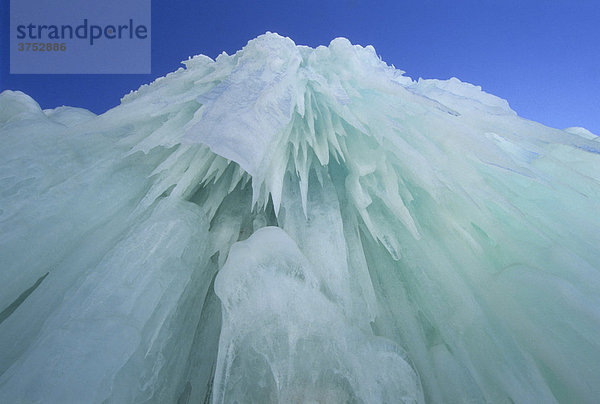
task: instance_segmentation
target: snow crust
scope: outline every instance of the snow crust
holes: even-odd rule
[[[579,127],[560,131],[518,117],[507,102],[458,79],[414,81],[383,62],[372,47],[360,47],[341,37],[315,49],[295,45],[291,39],[267,32],[233,55],[221,54],[215,61],[202,54],[185,61],[185,67],[123,97],[121,104],[99,116],[78,108],[64,107],[43,111],[27,94],[8,90],[0,96],[0,402],[365,402],[549,402],[594,402],[600,394],[600,275],[600,156],[598,137]]]

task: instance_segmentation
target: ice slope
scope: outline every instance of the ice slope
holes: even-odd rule
[[[187,66],[125,96],[119,106],[99,116],[77,108],[42,109],[26,94],[9,90],[0,94],[0,397],[0,402],[153,402],[157,403],[236,402],[516,402],[594,402],[600,395],[600,163],[599,138],[580,127],[560,131],[518,117],[505,101],[457,79],[413,81],[379,59],[372,47],[359,47],[341,38],[315,49],[295,45],[290,39],[267,33],[251,41],[235,55],[197,56],[183,63]]]

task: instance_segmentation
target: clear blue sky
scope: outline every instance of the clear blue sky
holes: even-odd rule
[[[43,108],[68,105],[84,107],[98,113],[117,105],[122,95],[179,67],[179,62],[191,55],[202,53],[214,58],[222,51],[232,53],[244,46],[248,40],[269,30],[290,37],[298,44],[314,46],[327,43],[335,37],[344,36],[354,43],[373,46],[385,61],[405,71],[412,78],[448,78],[454,76],[462,80],[482,86],[484,90],[506,99],[521,116],[555,127],[583,126],[600,136],[600,1],[529,1],[525,0],[471,1],[373,1],[355,0],[333,1],[158,1],[152,1],[152,75],[10,75],[8,63],[8,0],[2,0],[0,70],[0,89],[22,90],[36,99]]]

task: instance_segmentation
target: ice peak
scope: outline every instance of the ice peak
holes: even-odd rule
[[[296,45],[291,39],[269,31],[250,41],[234,55],[221,54],[216,60],[200,55],[185,62],[186,68],[166,76],[124,98],[124,109],[148,108],[166,121],[134,149],[147,151],[157,146],[201,145],[225,160],[235,163],[252,178],[253,206],[262,207],[271,199],[278,214],[284,193],[285,179],[289,176],[297,181],[305,214],[310,187],[319,186],[310,179],[312,174],[327,175],[331,162],[348,162],[349,195],[370,231],[397,256],[399,247],[394,235],[385,235],[368,213],[373,209],[372,193],[379,188],[397,189],[409,176],[416,175],[414,166],[388,163],[409,152],[420,153],[406,146],[417,138],[426,143],[438,135],[438,129],[461,125],[461,120],[488,115],[514,115],[504,100],[482,92],[480,88],[453,78],[447,81],[423,80],[415,82],[381,60],[372,46],[353,45],[347,38],[334,38],[329,45],[315,48]],[[388,198],[386,209],[393,210],[407,231],[416,238],[420,237],[418,227],[409,208],[410,194]],[[420,168],[434,183],[440,180],[425,163]]]

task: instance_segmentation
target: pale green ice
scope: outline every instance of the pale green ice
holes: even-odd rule
[[[200,55],[185,61],[185,67],[123,97],[120,105],[99,116],[83,109],[64,107],[43,111],[35,101],[17,90],[0,93],[0,403],[530,403],[595,403],[600,391],[600,138],[582,128],[554,129],[519,117],[505,101],[457,79],[413,81],[380,59],[373,48],[352,45],[342,37],[315,49],[295,45],[291,39],[268,33],[253,40],[234,55],[221,54],[216,60]]]

